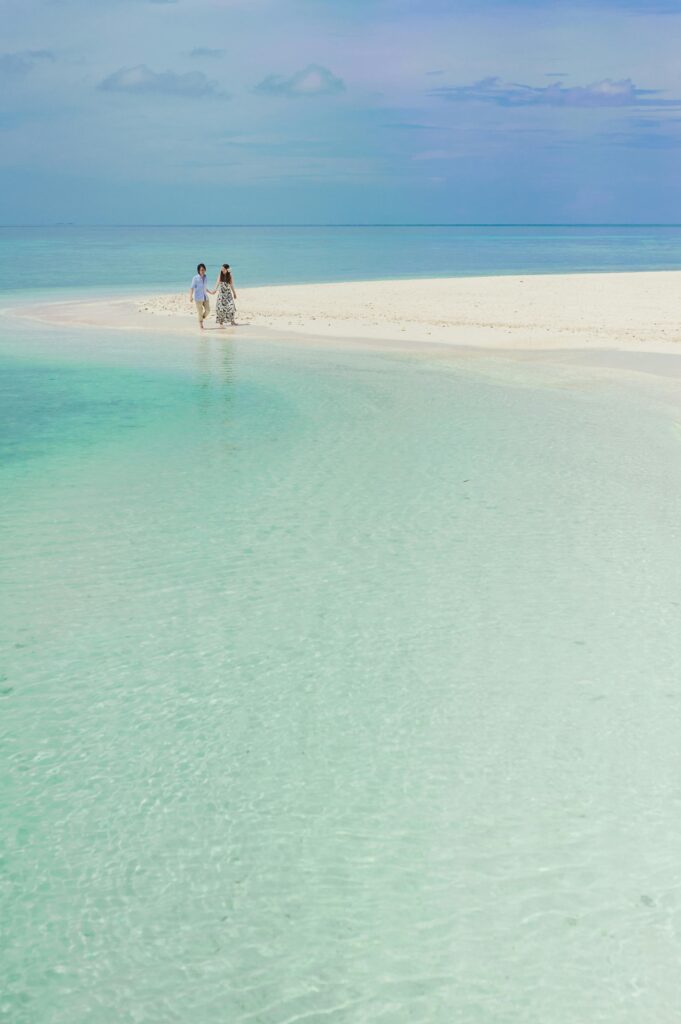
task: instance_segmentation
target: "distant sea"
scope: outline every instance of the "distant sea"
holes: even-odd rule
[[[681,226],[666,227],[652,226],[557,226],[233,227],[196,226],[185,227],[0,227],[0,292],[28,292],[31,297],[60,289],[80,292],[162,289],[172,290],[185,288],[199,260],[207,264],[211,273],[224,261],[231,263],[238,281],[244,286],[279,283],[531,273],[588,272],[681,269]]]

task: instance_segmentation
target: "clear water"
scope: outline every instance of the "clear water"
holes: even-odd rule
[[[681,603],[681,433],[664,406],[602,377],[525,365],[287,347],[257,341],[75,333],[3,319],[1,328],[0,665],[0,1020],[13,1024],[401,1022],[484,1024],[673,1024],[681,1004],[681,831],[681,645],[677,622]]]

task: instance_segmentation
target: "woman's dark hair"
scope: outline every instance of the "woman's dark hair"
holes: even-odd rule
[[[226,263],[222,265],[220,273],[220,282],[229,282],[231,276],[230,265]]]
[[[206,268],[205,264],[201,263],[200,262],[197,266],[197,273],[201,273],[200,272],[202,268],[205,270],[206,270]]]

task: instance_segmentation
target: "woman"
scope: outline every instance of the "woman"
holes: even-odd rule
[[[229,264],[224,263],[221,268],[214,293],[217,293],[216,308],[216,323],[223,328],[226,320],[235,327],[236,309],[235,301],[236,295],[233,278]]]

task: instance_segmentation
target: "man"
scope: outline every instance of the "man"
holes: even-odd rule
[[[201,263],[197,266],[197,273],[193,277],[189,295],[190,302],[193,300],[196,306],[200,328],[204,329],[204,321],[207,317],[210,311],[210,306],[208,296],[209,290],[206,285],[206,268],[205,264]]]

